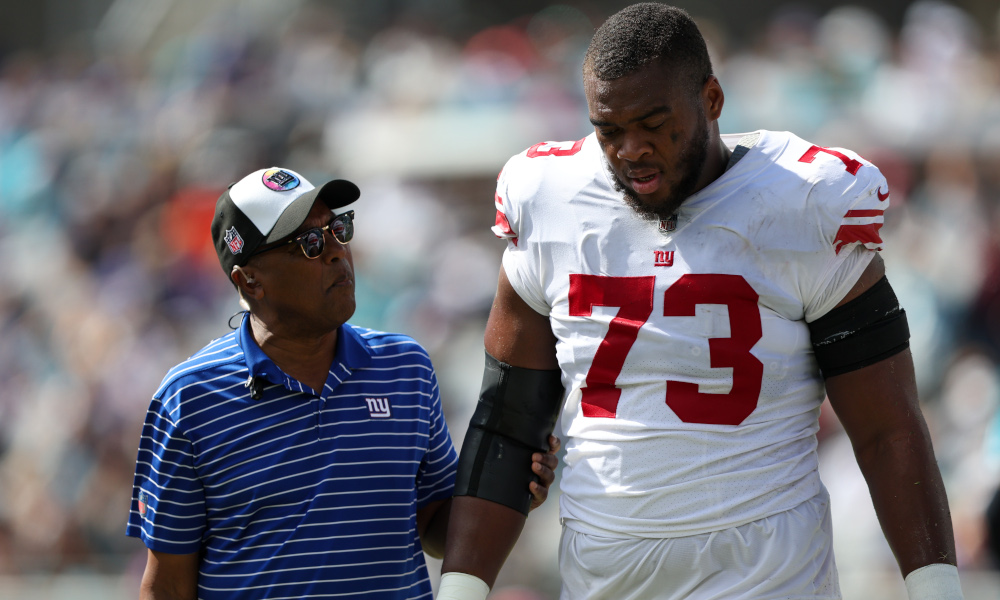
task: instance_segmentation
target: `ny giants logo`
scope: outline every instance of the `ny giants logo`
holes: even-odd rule
[[[654,250],[654,266],[663,267],[669,267],[673,265],[674,261],[674,251],[664,251]]]
[[[388,398],[376,398],[366,397],[365,400],[368,406],[369,411],[371,418],[387,418],[391,417],[391,406]]]

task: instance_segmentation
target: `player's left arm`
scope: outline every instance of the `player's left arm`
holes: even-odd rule
[[[418,534],[425,553],[435,558],[443,558],[447,535],[447,529],[453,498],[431,502],[417,510],[416,519]],[[532,456],[531,471],[538,476],[538,481],[530,481],[529,487],[532,497],[529,511],[533,510],[545,502],[550,488],[555,479],[555,471],[558,461],[556,454],[560,448],[561,442],[558,437],[549,435],[549,451],[545,453],[536,452]]]
[[[907,346],[899,351],[876,362],[827,377],[826,388],[831,403],[852,443],[858,464],[866,480],[880,524],[906,581],[911,600],[928,597],[928,587],[942,586],[946,594],[934,598],[961,598],[957,577],[954,539],[948,502],[927,426],[919,405],[912,358]],[[877,254],[856,284],[833,312],[842,307],[862,307],[874,290],[887,288],[887,281],[877,287],[885,272],[881,258]],[[818,341],[814,329],[813,344]],[[934,565],[917,573],[913,572]]]

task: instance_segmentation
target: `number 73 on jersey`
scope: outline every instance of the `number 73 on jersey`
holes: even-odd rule
[[[725,394],[699,392],[698,384],[667,379],[665,403],[683,422],[726,425],[738,425],[756,409],[762,383],[763,365],[749,350],[763,337],[758,303],[759,296],[742,276],[725,274],[685,274],[664,291],[664,317],[695,317],[698,304],[726,305],[729,313],[730,338],[709,338],[709,359],[711,368],[732,368],[732,389]],[[654,303],[654,276],[618,277],[581,274],[570,274],[569,315],[584,317],[591,316],[594,306],[619,308],[595,354],[583,388],[581,401],[583,416],[590,417],[615,418],[621,392],[615,384],[641,327],[650,319]]]

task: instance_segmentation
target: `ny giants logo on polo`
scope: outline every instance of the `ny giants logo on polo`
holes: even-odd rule
[[[299,186],[300,180],[294,175],[282,169],[269,169],[262,174],[262,181],[265,186],[274,191],[289,191]]]
[[[391,417],[391,406],[388,398],[381,398],[365,397],[371,418],[387,418]]]
[[[224,240],[233,254],[240,254],[244,246],[244,241],[234,226],[229,229],[225,232]]]

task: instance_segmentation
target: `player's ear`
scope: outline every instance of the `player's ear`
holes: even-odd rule
[[[714,121],[720,118],[724,102],[724,94],[719,81],[715,75],[710,75],[703,86],[701,94],[707,119]]]

